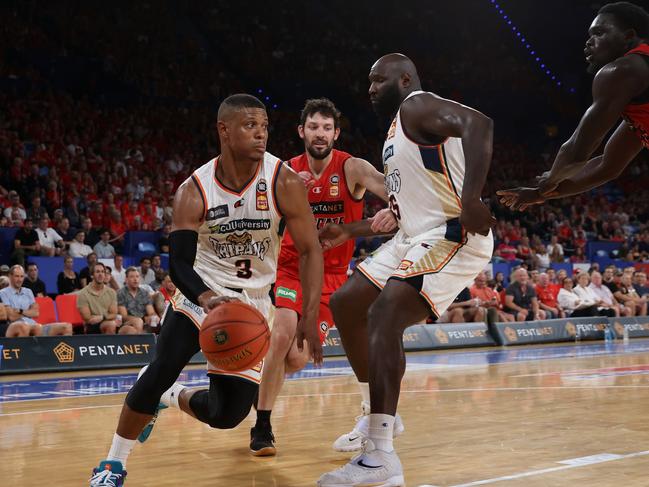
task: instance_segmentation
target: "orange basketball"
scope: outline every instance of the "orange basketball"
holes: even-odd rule
[[[220,369],[234,372],[249,369],[256,365],[263,359],[267,352],[270,344],[270,331],[266,319],[256,308],[239,301],[232,301],[220,305],[210,311],[203,321],[200,332],[199,341],[202,350],[209,362]]]

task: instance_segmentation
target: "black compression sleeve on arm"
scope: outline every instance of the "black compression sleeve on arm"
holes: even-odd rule
[[[204,292],[210,290],[199,275],[196,272],[193,267],[196,255],[198,236],[197,232],[190,230],[177,230],[169,233],[170,259],[169,257],[170,272],[170,276],[172,280],[184,296],[194,303],[198,305],[198,297]]]

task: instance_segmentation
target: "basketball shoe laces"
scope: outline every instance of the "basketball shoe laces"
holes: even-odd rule
[[[122,476],[121,474],[117,474],[108,469],[105,469],[96,473],[91,479],[92,484],[90,485],[96,486],[117,487],[118,484],[116,483]]]

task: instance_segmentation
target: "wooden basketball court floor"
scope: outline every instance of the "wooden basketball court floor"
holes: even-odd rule
[[[403,463],[408,486],[649,486],[649,340],[636,339],[627,344],[587,343],[409,354],[399,409],[407,430],[394,443]],[[273,458],[250,457],[247,446],[254,413],[233,431],[213,430],[176,410],[164,410],[148,443],[136,447],[128,462],[127,486],[189,486],[284,487],[313,486],[320,474],[344,464],[350,456],[332,451],[331,444],[338,435],[351,429],[361,399],[346,360],[333,359],[320,370],[309,369],[287,383],[272,415],[279,454]],[[124,395],[135,379],[136,370],[4,377],[0,382],[0,479],[5,486],[85,486],[92,467],[107,454]],[[195,385],[205,384],[204,371],[195,367],[183,373],[182,380]]]

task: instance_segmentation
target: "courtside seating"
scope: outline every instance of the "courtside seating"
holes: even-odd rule
[[[56,315],[55,302],[49,297],[36,297],[35,301],[39,306],[39,315],[35,319],[39,324],[45,325],[50,323],[54,323],[58,321]]]
[[[56,305],[58,312],[59,321],[71,323],[74,327],[83,326],[83,320],[77,308],[77,298],[76,294],[64,294],[56,297]]]

